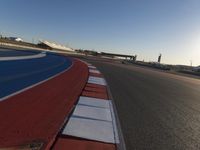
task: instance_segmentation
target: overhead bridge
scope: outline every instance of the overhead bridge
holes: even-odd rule
[[[136,58],[136,54],[135,56],[133,55],[117,54],[113,53],[109,53],[101,52],[101,55],[111,57],[120,57],[124,58],[128,59],[126,58],[132,59]]]

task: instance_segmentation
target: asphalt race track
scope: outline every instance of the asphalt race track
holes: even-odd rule
[[[55,146],[61,146],[64,138],[70,141],[78,140],[70,137],[63,137],[60,129],[62,128],[66,118],[70,116],[72,109],[77,102],[79,95],[107,99],[109,98],[105,89],[94,87],[89,82],[88,76],[97,76],[88,69],[87,64],[72,58],[50,53],[46,53],[44,57],[22,60],[0,61],[0,118],[1,122],[0,131],[0,149],[2,148],[35,145],[44,149],[51,149],[53,144],[58,142]],[[168,73],[154,69],[114,62],[110,60],[91,57],[87,57],[86,61],[90,62],[101,72],[98,76],[105,77],[109,86],[116,105],[127,149],[132,150],[195,150],[200,149],[200,80]],[[0,49],[1,57],[29,56],[30,54],[25,51],[10,51],[7,53]],[[1,98],[32,85],[39,82],[40,84],[17,94],[2,100]],[[38,52],[30,51],[31,55],[40,54]],[[89,143],[80,143],[87,147]],[[50,77],[54,77],[47,81],[41,83]],[[71,143],[75,148],[77,143]],[[68,143],[63,143],[68,147]],[[111,145],[103,145],[106,147]],[[114,149],[114,145],[110,148]]]
[[[97,67],[104,75],[109,85],[116,104],[126,144],[127,150],[135,150],[133,149],[142,150],[195,150],[200,149],[200,81],[196,79],[171,74],[160,71],[142,67],[117,63],[108,62],[104,62],[101,60],[88,59],[88,61]]]

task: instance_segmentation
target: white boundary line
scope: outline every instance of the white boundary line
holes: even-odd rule
[[[117,144],[121,143],[119,142],[118,129],[117,128],[115,114],[113,108],[112,102],[113,101],[109,100],[111,115],[112,117],[113,129],[115,141],[116,145]]]
[[[35,55],[23,56],[6,57],[0,57],[0,61],[5,61],[18,60],[30,59],[41,58],[46,56],[46,53],[43,52]]]
[[[55,75],[48,78],[37,83],[27,87],[23,89],[13,93],[4,97],[0,98],[0,102],[14,96],[25,91],[30,89],[38,85],[50,80],[51,79],[52,79],[58,76],[72,68],[73,64],[74,66],[74,62],[72,59],[72,63],[70,67],[60,72]]]

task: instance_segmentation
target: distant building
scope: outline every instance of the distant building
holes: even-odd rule
[[[8,39],[13,41],[22,42],[24,41],[20,38],[18,37],[9,37]]]
[[[37,45],[43,46],[41,47],[46,47],[47,49],[54,50],[52,49],[56,50],[69,51],[74,52],[74,50],[72,48],[68,47],[62,45],[47,41],[39,41],[41,42]]]
[[[101,55],[113,58],[117,58],[115,57],[119,58],[128,59],[126,58],[133,59],[134,56],[132,55],[121,54],[111,53],[101,52]]]

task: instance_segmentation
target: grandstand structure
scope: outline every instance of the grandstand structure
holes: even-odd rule
[[[58,44],[53,42],[45,41],[39,41],[41,42],[37,45],[41,45],[39,46],[43,47],[47,49],[54,50],[58,50],[65,51],[74,52],[74,50],[72,48],[64,46],[65,45]]]

